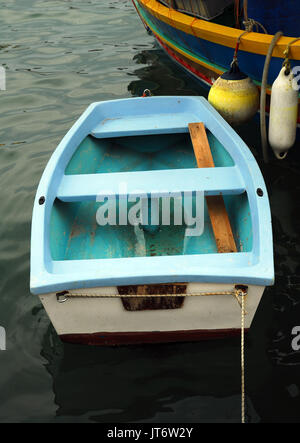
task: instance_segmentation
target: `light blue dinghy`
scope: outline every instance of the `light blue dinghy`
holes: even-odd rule
[[[39,296],[58,333],[64,340],[93,344],[118,344],[125,343],[188,340],[240,333],[240,307],[234,295],[248,293],[246,327],[249,328],[265,287],[273,284],[274,276],[272,230],[268,197],[263,177],[251,152],[236,133],[202,97],[150,97],[101,102],[90,106],[64,138],[50,159],[39,185],[33,211],[31,255],[31,292]],[[229,240],[235,247],[222,249],[222,244]]]

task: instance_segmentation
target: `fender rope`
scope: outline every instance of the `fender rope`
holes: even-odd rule
[[[245,29],[247,30],[251,29],[251,32],[253,29],[255,25],[256,27],[256,32],[259,32],[259,27],[262,29],[265,34],[269,34],[268,33],[265,27],[259,22],[255,20],[251,19],[249,19],[248,12],[248,0],[244,0],[244,19],[245,19],[243,23],[245,25]]]
[[[284,55],[285,59],[283,65],[283,67],[286,67],[286,70],[285,74],[288,75],[290,74],[291,69],[290,58],[289,60],[291,46],[295,43],[300,40],[300,37],[291,41],[287,46],[286,50],[284,51]]]
[[[270,64],[275,46],[282,35],[284,34],[280,31],[275,34],[269,47],[265,62],[263,74],[261,90],[260,109],[260,117],[261,135],[261,139],[263,154],[264,162],[268,163],[269,159],[268,154],[268,141],[266,123],[266,104],[267,84]]]
[[[236,46],[233,59],[232,65],[237,62],[238,57],[238,53],[242,38],[249,33],[255,32],[253,31],[255,25],[256,27],[256,32],[260,31],[259,30],[259,26],[263,30],[265,34],[267,34],[267,30],[258,22],[252,19],[247,18],[243,23],[245,26],[245,31],[238,37]]]

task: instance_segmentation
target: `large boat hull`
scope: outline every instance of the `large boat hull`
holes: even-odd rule
[[[236,42],[242,31],[228,27],[206,22],[169,9],[155,0],[148,1],[142,0],[132,0],[145,26],[153,35],[161,47],[173,61],[199,81],[205,88],[210,88],[218,77],[228,70],[232,61]],[[273,36],[268,36],[252,33],[252,40],[248,40],[246,35],[242,41],[238,55],[240,68],[260,87],[266,58],[266,52]],[[271,61],[268,80],[269,84],[267,91],[267,114],[269,110],[271,86],[281,70],[284,59],[284,49],[293,39],[282,37],[279,47],[274,50],[273,57]],[[300,48],[297,44],[291,53],[291,63],[294,68],[300,64]],[[300,128],[300,109],[299,107],[298,128]]]

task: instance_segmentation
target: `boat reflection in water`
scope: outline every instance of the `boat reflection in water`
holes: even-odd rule
[[[148,89],[155,95],[176,95],[176,94],[189,96],[198,95],[207,97],[208,93],[206,89],[199,84],[194,78],[184,72],[171,61],[159,47],[157,43],[154,43],[152,50],[143,50],[134,57],[134,60],[140,67],[134,70],[134,72],[129,75],[138,77],[138,80],[131,81],[128,86],[128,91],[130,91],[133,96],[142,96],[144,90]]]
[[[232,338],[223,341],[105,348],[101,347],[91,347],[62,343],[51,325],[49,327],[43,341],[42,355],[47,361],[46,369],[53,379],[53,388],[58,411],[52,421],[115,423],[120,422],[172,422],[176,423],[227,422],[240,422],[240,339]],[[289,333],[295,317],[287,319],[287,300],[279,283],[279,291],[274,295],[279,309],[285,306],[286,312],[280,311],[281,323],[285,324],[284,330],[279,334],[274,329],[272,293],[275,288],[270,288],[259,307],[246,343],[247,357],[246,392],[247,418],[248,422],[299,422],[299,370],[300,362],[299,353],[291,350]]]
[[[43,355],[48,361],[47,369],[53,378],[55,401],[58,406],[56,421],[87,421],[107,423],[114,422],[184,422],[227,421],[240,422],[240,410],[239,339],[230,339],[225,342],[203,342],[199,344],[181,344],[104,348],[66,344],[62,343],[51,326],[44,339]],[[250,405],[250,414],[253,421],[258,421],[258,415]]]

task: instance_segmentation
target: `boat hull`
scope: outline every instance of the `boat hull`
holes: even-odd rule
[[[218,77],[228,70],[232,61],[234,49],[225,45],[224,40],[226,33],[232,31],[232,28],[224,27],[225,35],[219,38],[220,42],[207,40],[199,37],[195,31],[193,21],[190,27],[193,31],[191,34],[183,31],[180,25],[180,20],[184,21],[188,16],[172,11],[179,17],[183,17],[176,21],[170,19],[169,23],[163,20],[164,14],[162,5],[155,11],[153,4],[158,2],[152,1],[146,8],[144,0],[133,0],[140,17],[144,24],[156,39],[158,43],[168,56],[183,69],[190,74],[205,87],[209,89]],[[255,53],[251,46],[248,52],[244,49],[242,44],[239,53],[239,63],[241,70],[254,80],[260,89],[266,56],[260,53]],[[272,58],[268,79],[271,84],[275,81],[282,67],[283,59],[276,54],[277,56]],[[270,85],[267,91],[267,103],[266,112],[269,113],[270,99]],[[300,60],[291,60],[292,67],[300,65]],[[300,108],[299,106],[298,127],[300,130]],[[195,23],[200,20],[194,19]],[[298,129],[298,134],[300,138],[300,132]],[[296,57],[299,58],[298,51]]]
[[[92,104],[73,126],[56,149],[48,163],[39,185],[33,211],[31,246],[31,292],[39,297],[59,336],[68,341],[104,345],[180,341],[239,334],[241,326],[241,308],[235,296],[237,284],[248,287],[246,329],[250,326],[265,287],[274,284],[273,245],[270,208],[267,191],[262,175],[248,147],[207,101],[201,97],[152,97],[110,101]],[[204,231],[198,236],[189,236],[185,224],[180,226],[170,221],[158,230],[149,232],[129,223],[121,229],[114,223],[110,225],[97,218],[101,199],[107,195],[117,197],[113,201],[151,194],[154,199],[179,196],[186,192],[199,193],[208,198],[222,194],[231,220],[237,248],[237,252],[219,253],[206,204],[200,218],[204,223]],[[215,160],[215,168],[197,168],[189,131],[192,123],[203,122]],[[137,294],[148,301],[130,303],[119,298]],[[163,293],[167,297],[162,301],[152,299],[155,294],[160,298]],[[179,303],[178,296],[184,297],[184,303]],[[149,157],[149,147],[156,148]],[[126,208],[128,223],[130,209]],[[177,297],[171,303],[170,295]],[[146,163],[151,156],[151,164]]]
[[[116,286],[106,288],[95,288],[72,291],[72,294],[81,294],[85,296],[68,297],[66,303],[59,303],[55,293],[40,295],[40,299],[58,334],[63,341],[91,345],[125,345],[137,343],[159,343],[206,340],[236,336],[240,334],[241,316],[241,308],[235,297],[231,295],[216,295],[185,297],[183,307],[176,309],[126,311],[119,297],[101,298],[96,294],[118,294]],[[247,315],[245,321],[245,329],[249,330],[265,288],[261,286],[249,286],[246,304]],[[188,284],[187,293],[221,292],[234,290],[234,285],[210,284],[195,284]]]

